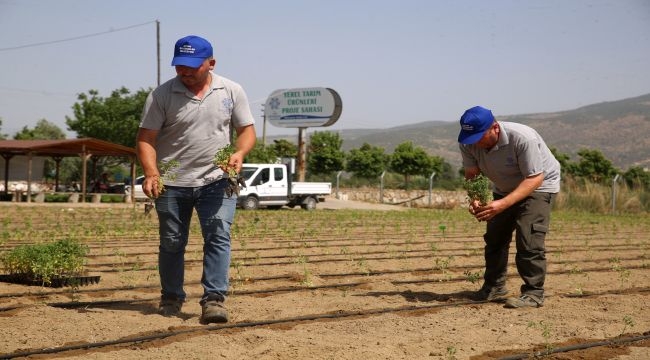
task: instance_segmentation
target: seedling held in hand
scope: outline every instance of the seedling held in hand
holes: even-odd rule
[[[465,180],[464,185],[467,192],[467,197],[470,203],[476,200],[478,200],[481,206],[485,206],[494,199],[493,198],[491,187],[491,182],[485,175],[480,174],[471,179]]]
[[[228,145],[218,151],[215,156],[213,162],[217,166],[223,170],[228,173],[228,182],[229,186],[226,190],[226,194],[230,197],[234,193],[239,195],[240,191],[240,187],[246,187],[244,179],[237,173],[235,168],[229,166],[230,157],[235,153],[235,149],[230,143]]]
[[[157,181],[158,195],[162,194],[165,190],[164,185],[165,180],[173,181],[176,177],[174,170],[175,169],[180,166],[179,162],[176,160],[171,160],[167,162],[159,162],[158,166],[161,176],[157,177]],[[149,215],[149,214],[154,207],[152,193],[149,197],[149,200],[147,204],[145,204],[145,215]]]

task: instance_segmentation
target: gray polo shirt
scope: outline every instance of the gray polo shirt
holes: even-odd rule
[[[180,166],[174,170],[175,179],[165,181],[165,185],[189,187],[203,186],[225,177],[223,171],[212,163],[218,150],[230,143],[230,133],[231,127],[235,128],[255,124],[245,92],[239,84],[211,72],[212,78],[211,90],[201,100],[187,89],[177,77],[164,83],[150,93],[146,101],[142,116],[140,127],[159,131],[156,143],[157,162],[177,160]]]
[[[478,167],[484,175],[488,177],[494,184],[494,192],[501,195],[506,195],[514,190],[525,178],[539,174],[544,172],[544,178],[543,182],[536,192],[556,193],[560,191],[560,165],[551,152],[540,135],[533,129],[525,125],[511,122],[499,122],[500,134],[497,144],[489,151],[473,145],[459,144],[464,167]]]

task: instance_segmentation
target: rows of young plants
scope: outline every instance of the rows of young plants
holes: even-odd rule
[[[231,267],[231,300],[235,323],[247,320],[278,320],[305,315],[394,308],[467,301],[468,293],[479,288],[482,275],[482,235],[484,224],[475,222],[465,211],[411,210],[403,212],[343,211],[318,211],[310,212],[282,210],[278,211],[238,211],[233,231],[233,257]],[[92,209],[91,221],[79,216],[72,217],[56,215],[56,210],[35,207],[29,211],[19,210],[18,214],[29,214],[34,228],[43,229],[49,224],[60,224],[56,235],[28,238],[8,236],[1,251],[3,255],[23,243],[47,243],[64,237],[83,243],[89,250],[85,263],[86,270],[103,277],[99,284],[83,287],[56,289],[0,284],[0,308],[34,303],[124,301],[119,305],[95,305],[112,314],[127,309],[137,309],[145,315],[133,320],[137,327],[120,329],[99,336],[98,341],[133,336],[136,331],[159,331],[182,324],[155,315],[158,281],[156,264],[157,250],[157,220],[131,208],[107,209]],[[600,216],[560,212],[555,214],[548,240],[550,298],[620,293],[642,299],[649,275],[650,223],[648,217]],[[192,225],[192,236],[186,254],[186,281],[189,299],[194,303],[200,295],[201,245],[197,223]],[[83,340],[46,331],[53,339],[43,339],[43,347]],[[645,320],[642,315],[626,314],[628,325],[636,322],[638,330]],[[107,234],[93,234],[101,220],[107,224]],[[510,272],[513,284],[519,283],[513,263]],[[28,321],[25,316],[32,310],[24,310],[16,316],[21,321]],[[136,228],[129,233],[128,224],[139,223],[146,231]],[[12,220],[13,229],[21,229],[20,221]],[[8,208],[2,215],[4,219],[14,211]],[[6,347],[3,352],[13,351],[18,347]],[[188,314],[198,310],[188,305]],[[537,320],[533,326],[540,330],[542,326]],[[40,300],[33,301],[36,293]]]

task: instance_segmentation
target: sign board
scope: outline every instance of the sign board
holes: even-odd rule
[[[341,115],[342,109],[342,104],[341,99],[337,92],[332,89],[320,87],[306,88],[282,89],[273,91],[265,103],[264,112],[266,119],[276,127],[297,128],[329,126],[335,123]]]

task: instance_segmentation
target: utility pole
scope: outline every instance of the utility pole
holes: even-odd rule
[[[156,19],[156,32],[157,52],[157,86],[161,85],[160,84],[161,73],[160,58],[160,21]]]

